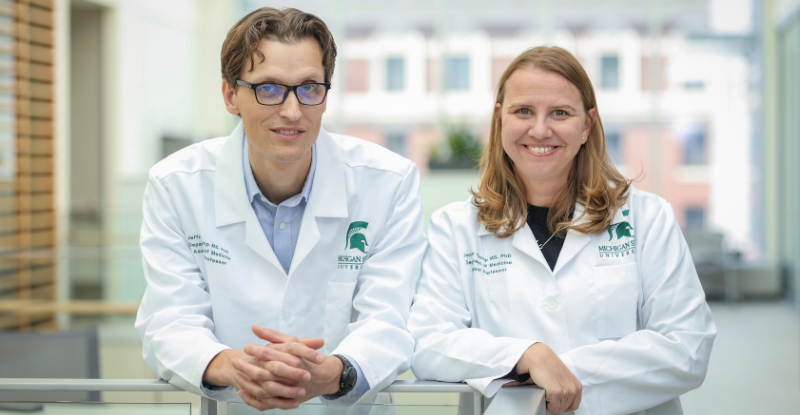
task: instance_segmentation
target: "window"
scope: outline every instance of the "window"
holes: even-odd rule
[[[692,232],[702,232],[705,228],[705,209],[702,207],[690,207],[685,210],[685,229],[687,233]]]
[[[346,67],[345,74],[346,78],[345,83],[345,91],[347,92],[360,93],[367,92],[369,88],[369,61],[366,59],[351,59],[346,61]]]
[[[403,91],[405,86],[405,65],[404,58],[400,57],[391,57],[386,60],[386,87],[387,91]]]
[[[696,91],[703,90],[705,87],[705,82],[702,80],[686,80],[683,85],[685,90]]]
[[[622,164],[621,134],[617,131],[606,131],[605,134],[606,147],[606,151],[609,157],[614,164],[618,165]]]
[[[446,91],[465,91],[469,90],[469,57],[448,57],[445,62],[445,78],[444,83]]]
[[[705,165],[707,161],[706,158],[706,135],[704,129],[699,128],[688,131],[684,136],[684,156],[683,165]]]
[[[386,148],[396,153],[401,156],[406,156],[406,135],[404,131],[400,130],[393,130],[386,133]]]
[[[601,88],[604,89],[614,90],[619,88],[619,57],[615,55],[601,56]]]

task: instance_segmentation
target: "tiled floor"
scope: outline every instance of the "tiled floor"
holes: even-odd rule
[[[698,389],[683,396],[682,401],[685,414],[721,415],[746,414],[800,414],[800,312],[792,306],[783,302],[766,303],[744,303],[732,305],[717,303],[711,304],[718,330],[705,383]]]

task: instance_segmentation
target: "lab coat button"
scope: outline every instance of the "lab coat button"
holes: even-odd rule
[[[554,309],[558,307],[558,302],[555,298],[551,298],[547,301],[547,305],[550,309]]]
[[[282,222],[282,223],[279,224],[279,226],[280,230],[284,230],[286,228],[286,224]]]
[[[263,196],[261,196],[261,201],[265,203],[267,202],[267,199]]]

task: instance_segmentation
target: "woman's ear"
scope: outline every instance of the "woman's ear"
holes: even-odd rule
[[[596,108],[592,108],[587,111],[587,115],[582,133],[582,137],[586,137],[587,141],[594,127],[597,117],[597,112]]]

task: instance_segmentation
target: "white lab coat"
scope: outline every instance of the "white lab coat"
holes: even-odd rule
[[[466,382],[488,395],[497,384],[490,381],[509,373],[529,346],[538,341],[547,344],[583,384],[582,401],[576,415],[644,414],[651,415],[682,414],[678,396],[703,384],[716,328],[691,258],[671,206],[660,197],[631,188],[628,202],[616,212],[611,231],[591,236],[569,230],[552,273],[527,225],[509,238],[498,238],[477,222],[477,210],[469,201],[450,204],[432,214],[428,231],[429,246],[423,259],[422,272],[408,325],[417,342],[411,369],[419,379]],[[582,213],[582,206],[576,206],[576,217]]]
[[[409,367],[415,341],[405,327],[425,246],[418,171],[413,163],[379,146],[356,138],[331,134],[321,130],[316,142],[318,158],[313,186],[305,212],[288,276],[271,248],[247,198],[242,166],[243,129],[241,123],[229,137],[207,140],[169,156],[151,169],[144,197],[144,217],[140,241],[147,287],[135,322],[143,342],[143,357],[158,376],[187,391],[202,394],[201,379],[210,360],[223,349],[266,343],[250,331],[253,323],[296,336],[323,337],[326,345],[320,352],[348,354],[359,364],[372,389],[362,400],[371,398]],[[232,400],[238,398],[233,387],[207,395],[215,400]]]

